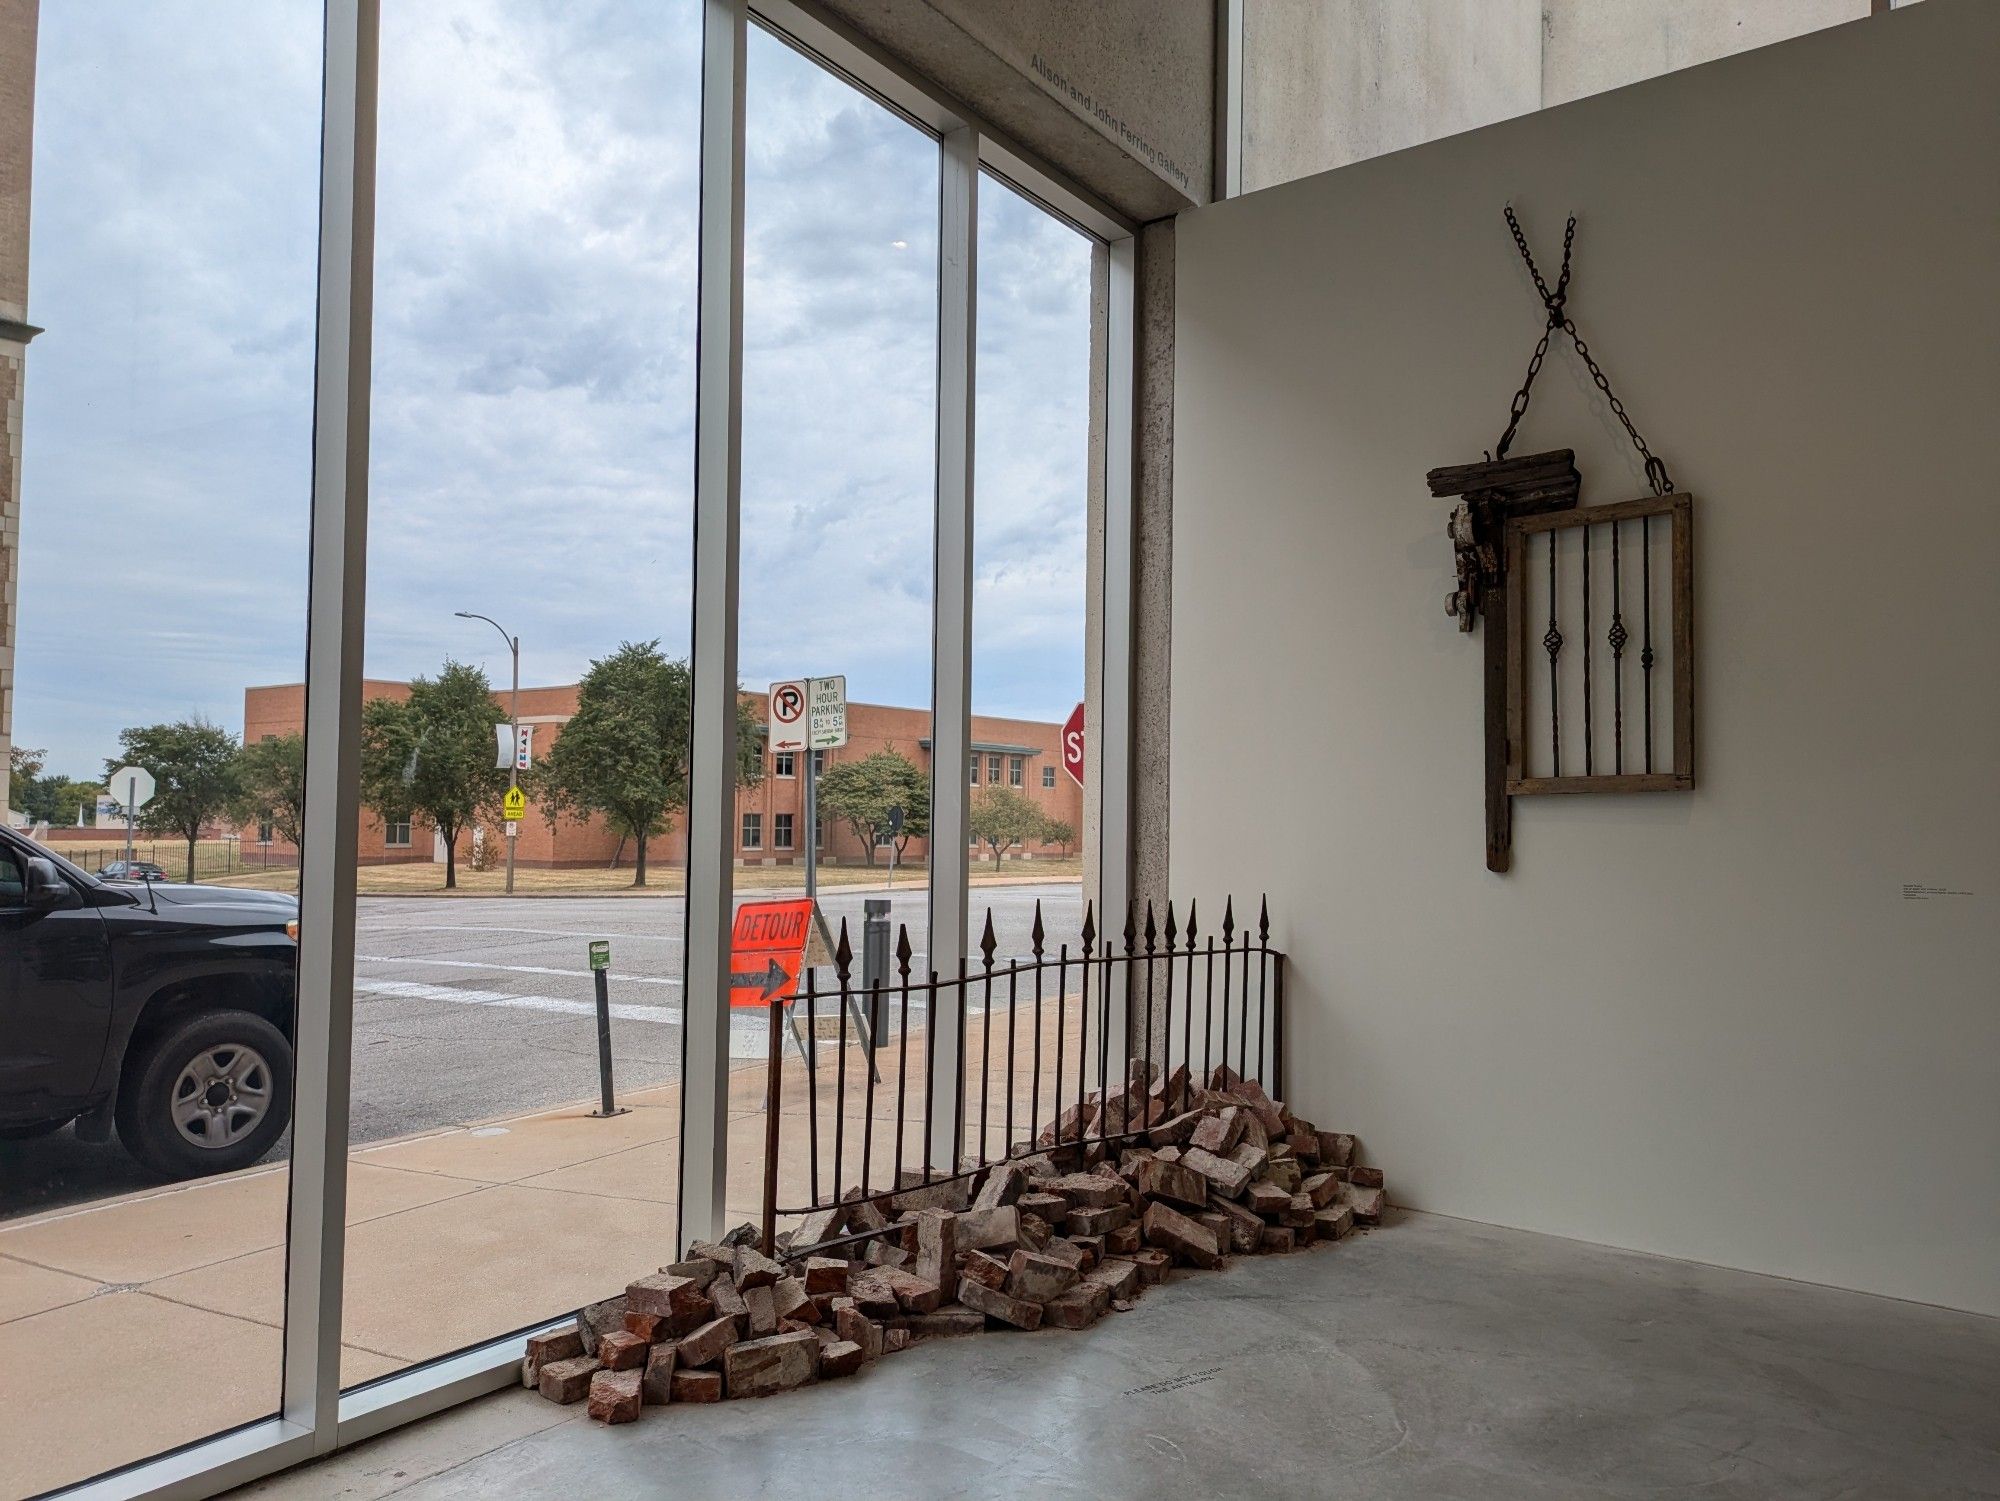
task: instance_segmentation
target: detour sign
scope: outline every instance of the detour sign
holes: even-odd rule
[[[735,1007],[760,1007],[793,994],[797,986],[808,940],[814,929],[813,901],[808,898],[745,904],[737,910],[734,921],[730,970],[730,1006]]]

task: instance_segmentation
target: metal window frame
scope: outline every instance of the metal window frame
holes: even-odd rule
[[[934,770],[969,762],[977,201],[982,170],[1108,247],[1112,269],[1108,338],[1105,568],[1102,744],[1097,757],[1105,795],[1096,899],[1101,912],[1123,911],[1129,889],[1135,225],[840,24],[794,0],[703,0],[693,639],[694,684],[680,1182],[681,1242],[721,1230],[725,1205],[728,1026],[726,970],[733,901],[740,512],[745,52],[753,21],[937,137],[941,164],[937,534],[940,540],[934,669],[932,952],[965,952],[969,836],[961,838],[972,783]],[[325,0],[320,221],[306,689],[306,822],[301,861],[298,1050],[288,1221],[282,1402],[276,1414],[59,1491],[77,1498],[206,1498],[511,1384],[517,1379],[521,1331],[343,1393],[340,1382],[352,1024],[359,741],[365,594],[380,0]]]

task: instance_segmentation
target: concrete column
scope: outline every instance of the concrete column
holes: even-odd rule
[[[1149,901],[1162,924],[1171,890],[1168,838],[1170,777],[1169,730],[1172,590],[1172,528],[1175,220],[1165,219],[1144,226],[1140,232],[1135,326],[1137,343],[1134,628],[1134,686],[1132,892],[1142,918]],[[1155,1017],[1151,1056],[1167,1057],[1164,1007]]]

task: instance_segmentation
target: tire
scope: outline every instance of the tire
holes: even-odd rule
[[[293,1059],[290,1044],[274,1025],[253,1013],[231,1010],[195,1014],[171,1025],[128,1058],[115,1116],[124,1149],[144,1167],[165,1178],[184,1179],[237,1170],[255,1163],[273,1146],[288,1124],[293,1088]]]

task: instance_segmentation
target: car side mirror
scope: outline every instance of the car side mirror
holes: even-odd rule
[[[25,905],[32,910],[47,911],[60,907],[69,899],[70,889],[53,862],[43,857],[30,857],[25,864]]]

